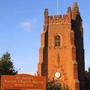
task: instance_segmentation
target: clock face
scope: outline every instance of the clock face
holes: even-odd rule
[[[55,75],[56,78],[60,78],[61,77],[61,73],[60,72],[56,72]]]

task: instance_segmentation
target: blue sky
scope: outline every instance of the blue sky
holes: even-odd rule
[[[7,50],[10,54],[11,52],[12,59],[14,63],[16,69],[19,70],[19,73],[35,73],[37,70],[37,64],[39,61],[39,55],[40,39],[40,35],[43,30],[43,13],[45,8],[48,8],[49,10],[49,15],[56,15],[57,10],[56,5],[56,0],[0,0],[0,56],[2,56]],[[85,56],[86,70],[90,65],[90,28],[90,0],[77,0],[80,10],[81,15],[83,20],[84,36],[84,40]],[[75,0],[59,0],[59,14],[65,14],[68,6],[72,6],[74,1]]]

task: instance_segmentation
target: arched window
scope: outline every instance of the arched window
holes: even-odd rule
[[[58,35],[56,36],[55,37],[55,47],[59,47],[60,45],[60,36]]]

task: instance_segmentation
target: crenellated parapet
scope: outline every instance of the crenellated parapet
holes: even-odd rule
[[[59,15],[53,16],[49,16],[49,24],[66,24],[71,23],[71,19],[69,18],[68,14],[64,15]]]
[[[46,8],[44,12],[44,24],[46,28],[48,26],[46,25],[55,24],[70,24],[72,20],[76,20],[78,15],[80,15],[79,10],[79,8],[77,2],[74,3],[72,8],[70,7],[67,8],[67,13],[63,15],[61,15],[49,16],[48,9]]]

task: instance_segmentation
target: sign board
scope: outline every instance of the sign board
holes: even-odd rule
[[[41,77],[37,76],[35,76],[24,74],[19,74],[17,75],[3,75],[1,78],[1,90],[46,90],[46,78],[42,76]]]

